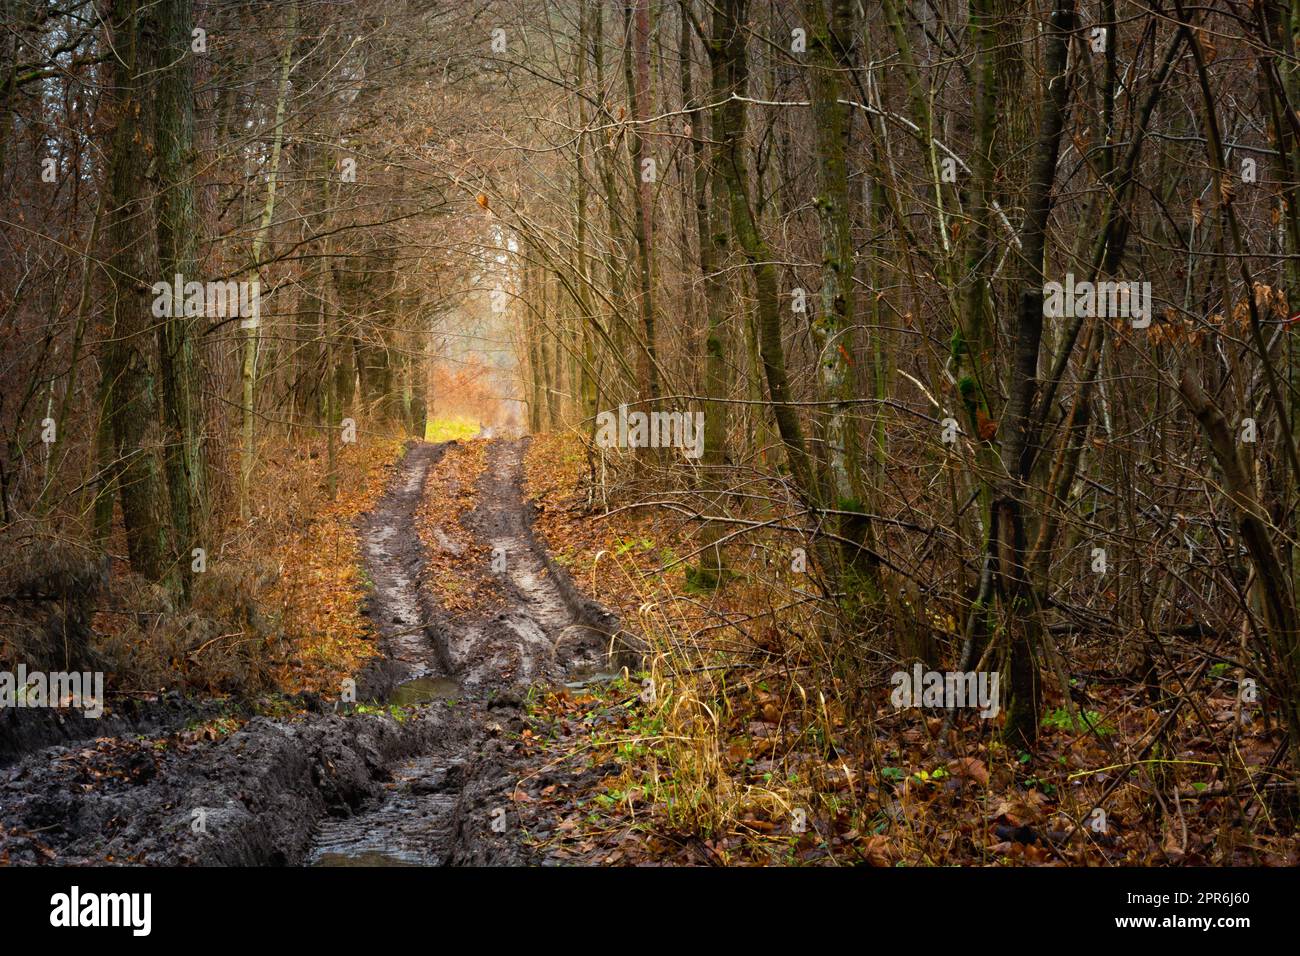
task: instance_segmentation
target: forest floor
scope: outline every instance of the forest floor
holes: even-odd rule
[[[275,666],[271,693],[170,695],[146,702],[114,700],[102,731],[32,749],[0,772],[0,863],[75,863],[349,865],[492,864],[1062,864],[1297,863],[1296,845],[1267,795],[1280,732],[1257,721],[1234,732],[1233,775],[1222,775],[1191,717],[1144,698],[1139,686],[1079,685],[1082,707],[1049,713],[1041,751],[1025,755],[1001,746],[990,729],[889,708],[887,689],[870,691],[870,712],[847,712],[835,681],[818,687],[808,664],[817,647],[797,603],[777,595],[756,570],[772,563],[760,549],[736,550],[727,586],[705,593],[694,587],[687,570],[695,528],[658,510],[615,511],[599,519],[575,491],[586,457],[572,440],[546,435],[530,441],[496,439],[381,446],[357,471],[356,494],[284,546],[310,558],[286,564],[269,593],[297,593],[280,612],[294,626],[325,608],[334,624],[322,631],[304,627]],[[1209,694],[1202,720],[1240,723],[1229,690]]]
[[[526,862],[536,856],[513,810],[517,782],[533,764],[521,743],[525,702],[537,682],[560,684],[597,673],[605,638],[585,623],[583,605],[557,587],[535,547],[522,494],[523,442],[412,444],[389,480],[386,493],[355,521],[362,568],[371,588],[365,604],[378,652],[355,679],[358,705],[310,692],[295,698],[264,698],[251,713],[230,713],[166,733],[105,736],[39,750],[0,775],[0,862],[392,865]],[[427,574],[426,539],[438,560],[459,564],[471,589],[493,599],[468,605],[439,597],[452,578]],[[458,494],[467,461],[479,466],[469,495]],[[425,502],[473,504],[469,510],[436,513]],[[568,785],[581,787],[597,771],[589,770]]]

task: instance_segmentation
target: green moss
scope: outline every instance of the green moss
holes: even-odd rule
[[[978,392],[974,379],[969,376],[964,376],[959,379],[957,386],[964,405],[974,422],[977,408],[980,404]]]
[[[956,328],[950,340],[950,352],[954,362],[960,365],[963,356],[970,354],[961,328]]]
[[[717,591],[731,574],[725,569],[718,571],[700,566],[686,565],[685,570],[685,590],[689,593],[705,593]]]

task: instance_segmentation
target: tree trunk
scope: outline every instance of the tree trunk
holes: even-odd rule
[[[197,242],[201,231],[194,190],[194,91],[190,48],[193,23],[192,0],[158,0],[164,69],[159,76],[157,134],[157,149],[160,186],[158,201],[158,244],[163,281],[178,274],[198,281]],[[172,316],[164,318],[159,326],[163,412],[167,445],[165,457],[175,540],[182,559],[201,544],[199,536],[206,511],[205,463],[202,444],[201,361],[196,345],[196,326],[199,320],[174,307]],[[191,575],[180,574],[185,594],[189,593]]]
[[[996,549],[997,586],[1008,618],[1010,684],[1003,735],[1011,742],[1032,746],[1037,736],[1041,694],[1036,633],[1038,619],[1031,606],[1032,592],[1025,563],[1027,483],[1037,449],[1029,440],[1034,418],[1038,366],[1043,326],[1043,256],[1046,228],[1052,205],[1052,191],[1071,85],[1068,74],[1068,45],[1074,22],[1074,0],[1058,0],[1050,20],[1045,61],[1046,80],[1031,168],[1026,212],[1020,233],[1021,268],[1019,302],[1008,401],[1000,427],[1003,437],[1001,452],[1002,475],[997,484],[988,527]]]
[[[642,398],[650,400],[649,409],[655,409],[660,395],[653,295],[653,182],[649,180],[645,164],[648,157],[644,132],[649,115],[650,82],[649,65],[649,0],[633,0],[626,9],[625,23],[629,23],[631,47],[625,61],[626,80],[631,100],[631,114],[634,122],[629,127],[629,150],[632,160],[633,181],[636,190],[635,225],[639,272],[639,307],[645,344],[641,365],[641,385],[644,391]]]
[[[710,43],[710,56],[721,67],[723,83],[729,95],[715,109],[715,138],[721,142],[721,171],[728,193],[732,230],[753,275],[757,299],[757,338],[776,425],[786,452],[788,466],[797,496],[816,506],[802,425],[797,410],[792,404],[785,360],[778,283],[771,250],[760,233],[750,201],[748,165],[745,158],[746,104],[738,97],[746,94],[748,79],[745,25],[748,0],[722,0],[714,6],[713,33]]]
[[[713,136],[713,148],[705,154],[703,130],[705,112],[687,112],[691,131],[687,165],[694,205],[700,269],[703,280],[707,327],[705,355],[704,392],[712,400],[705,403],[704,455],[705,485],[711,489],[710,507],[721,514],[723,510],[727,460],[728,400],[731,388],[730,371],[727,361],[727,281],[721,269],[728,253],[728,218],[720,197],[726,193],[719,171],[723,159],[720,136]],[[701,584],[720,582],[726,567],[724,551],[719,542],[725,532],[725,526],[713,521],[702,528]],[[680,46],[682,99],[688,110],[699,110],[700,104],[694,94],[692,67],[691,0],[682,0]],[[720,60],[715,67],[711,65],[712,95],[716,102],[726,96]]]
[[[281,57],[281,76],[276,108],[266,196],[258,231],[253,241],[251,253],[251,269],[247,280],[260,296],[259,261],[269,233],[274,214],[278,174],[283,138],[284,123],[298,14],[297,0],[291,0],[286,13],[286,36]],[[249,499],[251,475],[255,456],[255,382],[261,318],[246,318],[242,323],[244,335],[241,370],[241,441],[240,510],[242,518],[249,518]]]
[[[847,98],[843,76],[851,69],[850,54],[854,20],[851,0],[832,0],[831,17],[827,19],[824,0],[807,0],[811,102],[816,139],[820,192],[815,198],[822,234],[822,286],[819,311],[812,325],[824,401],[851,401],[857,397],[852,362],[855,264],[847,154],[850,131],[848,109],[841,101]],[[865,498],[863,463],[857,427],[846,405],[835,404],[816,416],[820,442],[818,499],[827,507],[844,511],[839,520],[844,569],[834,579],[846,591],[851,614],[877,603],[880,592],[878,563],[869,542],[872,536]]]
[[[155,232],[145,166],[139,161],[140,143],[149,141],[154,105],[156,7],[142,6],[140,0],[115,0],[108,15],[118,55],[113,62],[114,79],[107,88],[105,105],[116,123],[110,155],[106,230],[111,287],[109,307],[113,332],[104,362],[105,394],[116,458],[107,479],[119,487],[131,567],[145,577],[177,588],[178,572],[168,518],[168,493],[163,462],[164,435],[160,423],[151,285],[159,275]]]

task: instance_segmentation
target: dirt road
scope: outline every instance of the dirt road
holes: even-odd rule
[[[379,635],[380,657],[357,677],[358,699],[384,705],[355,708],[311,700],[311,711],[284,718],[256,717],[235,733],[210,744],[184,749],[157,746],[155,739],[128,734],[39,750],[0,772],[0,851],[11,863],[86,862],[311,865],[521,864],[536,860],[514,822],[509,795],[529,763],[511,739],[523,726],[520,709],[532,684],[588,678],[604,666],[613,621],[576,591],[535,541],[521,490],[523,441],[491,441],[474,508],[463,523],[477,541],[490,547],[493,561],[471,573],[495,576],[507,604],[486,616],[451,619],[420,583],[426,557],[414,522],[423,494],[441,493],[425,483],[446,445],[412,444],[380,504],[359,525],[367,573],[375,586],[368,612]]]

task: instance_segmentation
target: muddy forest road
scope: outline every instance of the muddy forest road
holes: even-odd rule
[[[461,524],[494,558],[471,574],[493,576],[505,607],[451,619],[421,583],[426,557],[415,523],[423,496],[447,493],[427,479],[448,445],[411,444],[379,504],[358,525],[365,565],[373,586],[368,613],[379,635],[380,655],[357,678],[358,700],[400,705],[399,720],[375,706],[341,714],[333,703],[316,702],[312,712],[279,719],[258,715],[229,737],[188,749],[156,746],[137,732],[37,749],[0,773],[0,858],[13,863],[105,863],[233,865],[399,865],[524,864],[540,862],[518,825],[510,798],[521,776],[535,769],[510,741],[523,726],[521,710],[530,686],[587,680],[607,669],[613,619],[583,597],[537,543],[521,488],[525,441],[490,441],[473,508]],[[451,537],[434,528],[436,540],[453,549]]]

